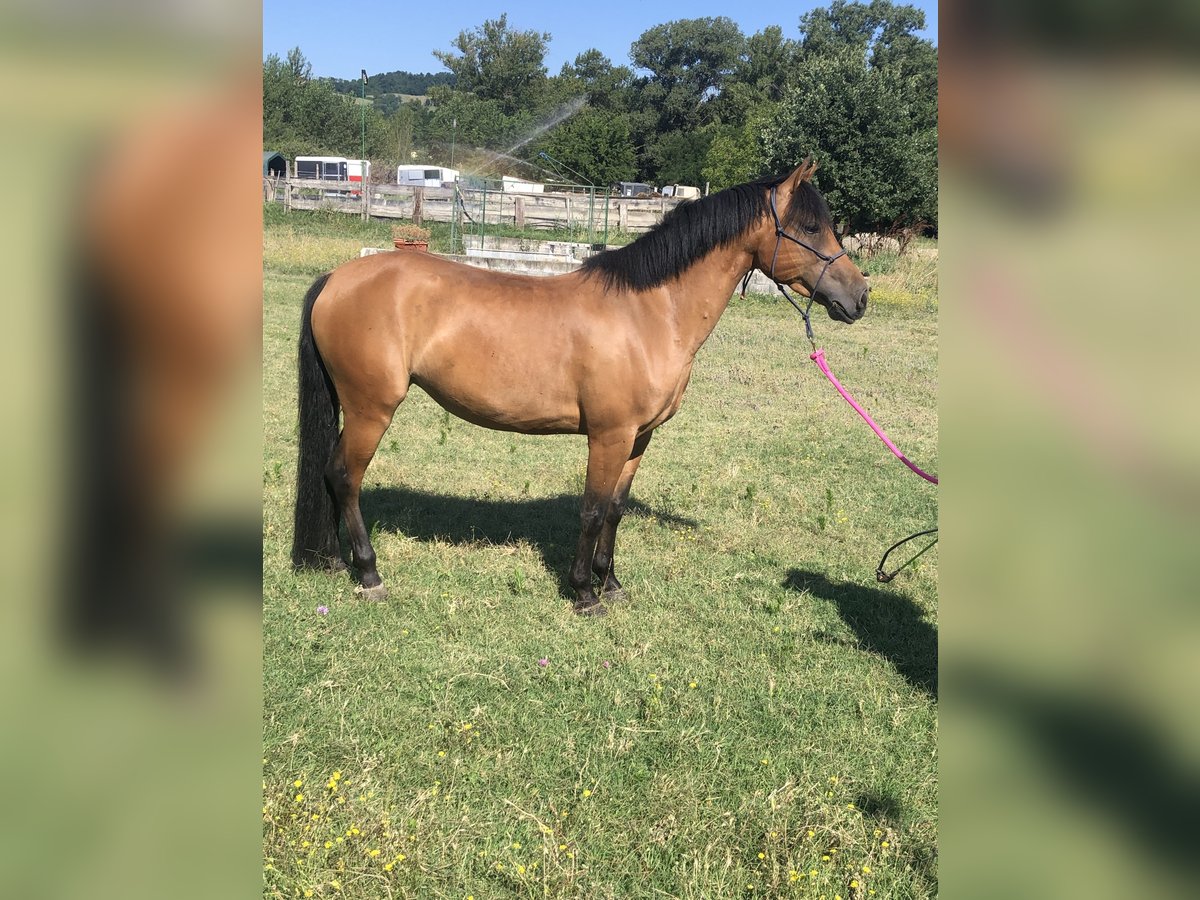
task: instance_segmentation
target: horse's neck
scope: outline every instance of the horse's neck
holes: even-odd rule
[[[714,251],[692,266],[679,278],[672,291],[675,308],[676,324],[682,341],[691,347],[693,354],[701,346],[711,333],[727,306],[740,281],[752,267],[752,256],[743,249],[731,247]]]

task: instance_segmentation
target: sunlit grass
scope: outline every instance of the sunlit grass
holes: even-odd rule
[[[418,389],[402,405],[367,474],[363,505],[391,598],[381,605],[360,601],[347,577],[292,572],[288,560],[295,446],[294,347],[300,300],[313,274],[362,236],[322,236],[269,221],[264,320],[264,789],[265,897],[688,897],[922,898],[936,896],[936,688],[937,555],[930,552],[885,588],[872,577],[879,554],[894,539],[937,522],[936,490],[906,471],[841,401],[809,360],[801,321],[778,297],[736,299],[698,357],[684,408],[651,442],[618,543],[618,567],[633,599],[599,622],[573,616],[562,579],[575,544],[586,444],[579,436],[530,437],[482,430],[448,416]],[[918,465],[937,471],[937,318],[926,302],[881,300],[861,323],[845,328],[820,315],[813,321],[832,368]]]

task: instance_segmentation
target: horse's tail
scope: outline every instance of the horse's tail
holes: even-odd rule
[[[314,341],[311,323],[312,310],[331,273],[325,273],[315,281],[304,298],[298,353],[299,443],[292,560],[295,567],[331,567],[341,560],[338,533],[339,516],[335,498],[326,481],[325,470],[338,439],[339,403],[335,389],[322,361]]]

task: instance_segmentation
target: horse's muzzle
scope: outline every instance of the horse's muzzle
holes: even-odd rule
[[[855,322],[865,314],[868,302],[869,288],[864,290],[852,306],[848,307],[838,300],[818,294],[816,299],[826,306],[830,318],[845,323]]]

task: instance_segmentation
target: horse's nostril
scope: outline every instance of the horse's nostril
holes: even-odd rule
[[[865,310],[867,306],[869,295],[869,287],[862,292],[862,293],[858,301],[858,310],[861,312]]]

